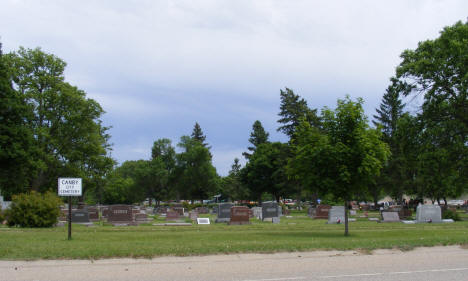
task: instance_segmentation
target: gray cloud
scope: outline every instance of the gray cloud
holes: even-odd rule
[[[373,114],[404,49],[416,47],[419,41],[437,37],[443,27],[466,19],[467,1],[260,1],[40,1],[3,0],[0,12],[1,39],[7,52],[22,46],[33,48],[37,46],[62,58],[68,63],[66,74],[68,80],[86,91],[90,97],[98,100],[107,112],[103,120],[112,126],[113,155],[120,161],[149,157],[152,143],[157,138],[167,137],[177,141],[181,135],[190,134],[194,122],[199,121],[213,148],[214,162],[221,174],[227,174],[234,157],[246,149],[252,123],[259,118],[271,134],[273,140],[285,140],[285,137],[275,131],[279,102],[279,88],[289,87],[308,100],[310,106],[318,108],[325,106],[335,107],[336,99],[348,94],[354,97],[364,97],[366,113]]]

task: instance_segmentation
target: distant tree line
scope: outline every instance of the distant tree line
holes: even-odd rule
[[[195,123],[191,136],[182,136],[176,148],[169,139],[158,139],[153,143],[151,159],[125,162],[118,166],[108,155],[109,147],[107,129],[101,125],[100,117],[103,111],[95,101],[86,98],[84,92],[64,81],[63,72],[65,65],[63,61],[38,49],[23,49],[0,57],[0,86],[2,98],[0,130],[1,192],[7,195],[30,190],[56,189],[56,176],[83,176],[88,187],[87,196],[94,201],[104,203],[132,203],[151,198],[157,201],[182,199],[191,200],[206,200],[219,193],[232,200],[278,200],[282,198],[294,198],[315,201],[321,199],[344,203],[353,200],[377,201],[387,194],[401,203],[405,194],[418,198],[430,198],[435,202],[458,196],[467,190],[468,158],[468,100],[467,96],[468,76],[468,23],[459,22],[442,30],[438,39],[421,42],[415,50],[405,50],[401,55],[402,61],[397,67],[371,123],[363,110],[363,100],[346,97],[338,100],[335,109],[325,107],[320,110],[309,107],[306,100],[288,88],[280,90],[279,126],[277,130],[288,137],[287,143],[272,142],[259,119],[253,123],[249,141],[250,145],[243,154],[247,163],[242,167],[239,159],[235,158],[228,176],[219,176],[212,164],[211,149],[199,124]],[[403,100],[409,100],[418,110],[410,112]]]

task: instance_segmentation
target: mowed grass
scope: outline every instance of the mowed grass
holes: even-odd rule
[[[350,233],[349,237],[344,237],[344,225],[327,225],[325,220],[313,220],[295,212],[291,218],[282,217],[280,225],[254,220],[251,225],[230,226],[225,224],[182,226],[160,226],[146,225],[127,227],[102,226],[90,227],[79,225],[73,225],[73,240],[67,241],[67,227],[60,227],[44,229],[28,229],[0,227],[0,259],[7,260],[60,259],[97,259],[115,257],[143,257],[148,258],[159,256],[178,255],[176,256],[255,252],[259,253],[272,252],[324,250],[336,249],[338,250],[390,248],[410,249],[421,246],[468,244],[468,221],[445,224],[420,224],[408,225],[400,223],[378,223],[361,219],[349,224]]]

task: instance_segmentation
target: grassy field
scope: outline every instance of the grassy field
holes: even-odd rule
[[[98,226],[92,227],[73,225],[73,240],[67,241],[67,227],[60,227],[45,229],[27,229],[0,227],[0,259],[6,260],[57,259],[95,259],[113,257],[144,257],[148,258],[156,256],[175,255],[181,256],[194,255],[257,252],[302,251],[335,249],[342,250],[358,249],[367,251],[378,248],[399,248],[404,250],[419,246],[468,244],[468,221],[445,224],[418,224],[408,225],[400,223],[378,223],[362,219],[350,223],[350,236],[344,237],[344,225],[327,225],[325,220],[311,220],[302,213],[293,213],[292,218],[282,218],[280,224],[272,224],[254,219],[252,225],[230,226],[223,224],[216,224],[201,226],[155,226],[151,224],[129,227]]]

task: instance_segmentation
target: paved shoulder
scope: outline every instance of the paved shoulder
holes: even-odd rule
[[[10,281],[23,280],[61,280],[77,281],[82,280],[109,280],[118,281],[137,280],[141,281],[166,280],[198,280],[208,281],[212,280],[247,281],[326,280],[417,280],[465,280],[468,275],[468,251],[458,246],[419,248],[412,251],[402,252],[398,250],[376,250],[372,254],[355,251],[328,251],[281,253],[273,254],[253,254],[177,257],[163,257],[151,259],[110,259],[94,261],[84,260],[64,260],[42,261],[0,261],[0,280]]]

